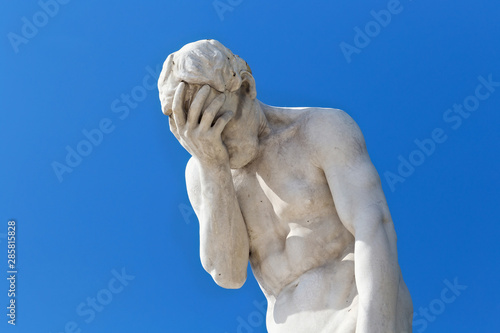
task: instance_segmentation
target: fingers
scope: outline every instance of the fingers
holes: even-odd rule
[[[172,105],[173,115],[177,128],[183,128],[186,122],[185,115],[183,108],[184,100],[185,87],[185,83],[181,82],[178,86],[175,92]]]
[[[178,133],[177,127],[175,123],[175,121],[171,115],[169,118],[169,120],[170,130],[176,138],[178,140],[180,140],[180,137]]]
[[[201,110],[210,92],[210,85],[204,85],[198,92],[195,97],[189,109],[188,114],[187,123],[193,128],[198,125],[198,120],[199,122]]]
[[[221,134],[228,122],[233,118],[235,112],[229,111],[225,113],[220,117],[218,118],[213,128],[216,133]]]
[[[205,110],[203,114],[200,122],[200,126],[205,129],[209,129],[212,125],[214,119],[217,113],[224,103],[225,99],[225,94],[221,94],[215,98]]]

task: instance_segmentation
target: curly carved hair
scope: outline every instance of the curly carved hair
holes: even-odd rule
[[[184,82],[190,85],[203,85],[207,84],[217,91],[222,93],[226,91],[232,92],[236,91],[241,87],[242,81],[241,73],[246,72],[251,73],[251,69],[245,61],[233,53],[221,43],[212,39],[202,40],[187,44],[178,51],[169,55],[164,63],[158,82],[159,95],[162,106],[163,112],[168,115],[171,113],[172,100],[176,89],[180,82]]]

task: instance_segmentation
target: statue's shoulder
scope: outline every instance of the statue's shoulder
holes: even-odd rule
[[[320,161],[333,157],[342,159],[344,154],[351,155],[355,153],[364,153],[366,145],[360,129],[356,123],[350,115],[342,110],[338,109],[322,108],[309,108],[305,113],[302,122],[301,129],[301,133],[308,148],[312,155],[312,158],[317,161],[319,165],[324,164]]]
[[[280,123],[288,125],[304,125],[319,129],[323,128],[322,124],[326,123],[329,129],[335,128],[339,129],[353,127],[357,127],[354,121],[347,113],[342,110],[333,108],[307,107],[279,107],[269,106],[265,105],[264,110],[267,118],[273,123]]]
[[[360,139],[362,136],[360,129],[356,123],[349,114],[342,110],[331,108],[318,108],[312,107],[305,110],[304,120],[305,130],[308,135],[319,138],[336,139],[344,140],[350,138]]]
[[[307,107],[267,107],[266,112],[266,116],[275,127],[283,129],[279,132],[280,137],[286,136],[295,137],[303,143],[302,147],[313,153],[318,153],[320,157],[326,154],[331,154],[333,147],[341,151],[363,150],[365,143],[361,131],[356,123],[349,114],[342,110],[331,108]]]

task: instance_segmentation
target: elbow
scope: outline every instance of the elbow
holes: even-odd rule
[[[242,276],[234,277],[236,276],[225,276],[221,273],[213,272],[211,275],[217,285],[223,288],[228,289],[237,289],[241,288],[244,284],[246,280],[246,273]]]
[[[202,258],[202,265],[205,270],[211,275],[215,283],[219,286],[226,289],[237,289],[241,288],[244,284],[246,280],[247,276],[246,266],[244,267],[235,268],[224,266],[219,265],[218,268],[212,261],[205,259],[204,261]]]
[[[355,215],[351,217],[351,223],[355,236],[358,236],[371,238],[376,234],[383,230],[390,220],[390,214],[388,220],[387,216],[380,207],[371,205],[360,211]]]

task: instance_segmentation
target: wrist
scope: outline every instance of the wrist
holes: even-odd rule
[[[203,159],[195,157],[195,158],[198,162],[201,168],[201,169],[209,171],[210,170],[214,171],[218,171],[225,170],[225,169],[230,170],[229,163],[229,158],[213,159]]]

